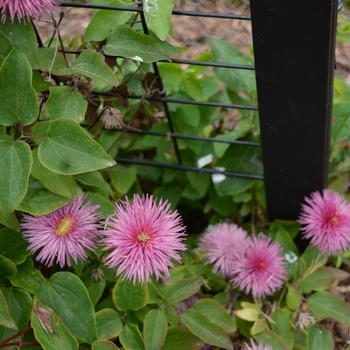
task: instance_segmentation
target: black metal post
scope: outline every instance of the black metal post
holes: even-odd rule
[[[336,21],[337,17],[337,0],[296,0],[292,1],[282,0],[251,0],[251,8],[258,95],[259,104],[264,166],[264,173],[269,219],[297,219],[303,198],[311,192],[322,189],[326,184],[329,153],[330,126],[331,120]]]

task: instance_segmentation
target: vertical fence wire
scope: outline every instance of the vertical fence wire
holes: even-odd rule
[[[169,108],[168,103],[164,100],[162,101],[165,114],[168,122],[169,128],[171,132],[171,137],[173,144],[177,160],[179,165],[183,164],[182,163],[181,155],[176,137],[174,135],[175,131],[173,122]],[[158,66],[156,62],[152,63],[153,70],[157,80],[157,88],[159,88],[162,99],[166,98],[166,94],[161,76],[159,70]],[[144,13],[143,8],[143,2],[142,1],[138,3],[138,7],[142,9],[140,13],[141,21],[143,30],[145,34],[149,34],[149,30],[146,21]]]

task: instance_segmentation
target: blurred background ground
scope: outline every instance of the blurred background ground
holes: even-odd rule
[[[176,45],[182,46],[188,49],[181,54],[182,58],[193,58],[209,50],[207,39],[212,38],[222,39],[232,43],[248,55],[251,50],[252,46],[251,23],[248,21],[180,16],[173,16],[173,33],[169,41]],[[185,9],[191,11],[197,11],[240,14],[249,15],[249,8],[248,1],[242,0],[176,0],[176,8]],[[68,40],[75,40],[79,43],[79,38],[83,35],[94,11],[88,9],[66,8],[57,8],[54,13],[55,18],[58,19],[61,12],[65,13],[60,28],[61,35]],[[336,51],[337,67],[336,73],[344,77],[350,84],[350,42],[338,42]],[[49,21],[40,20],[37,24],[39,30],[42,37],[46,40],[52,35],[53,29],[52,23]],[[350,23],[350,10],[347,8],[341,11],[339,18],[339,24]]]

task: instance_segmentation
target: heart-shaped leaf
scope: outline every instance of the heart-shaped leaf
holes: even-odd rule
[[[89,133],[72,120],[61,119],[53,121],[39,123],[34,133],[42,139],[38,152],[38,157],[43,166],[58,174],[67,175],[73,175],[105,168],[115,165],[115,161],[108,155],[101,145],[92,138]]]
[[[32,157],[30,147],[24,141],[14,141],[8,136],[4,135],[0,137],[0,163],[7,166],[0,166],[0,210],[4,215],[8,215],[14,211],[19,205],[23,199],[27,191],[29,176],[32,165]]]
[[[39,111],[36,93],[32,85],[32,68],[26,56],[18,50],[14,49],[7,56],[2,63],[0,70],[0,124],[7,126],[17,125],[15,124],[27,125],[32,124],[37,118]]]

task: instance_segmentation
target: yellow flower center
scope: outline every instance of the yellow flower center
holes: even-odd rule
[[[142,232],[138,234],[137,237],[138,242],[142,245],[146,245],[150,240],[150,236],[146,233]]]
[[[74,219],[70,217],[63,217],[59,222],[56,229],[56,234],[59,236],[64,236],[68,235],[71,231],[73,227],[74,223]]]
[[[333,215],[330,219],[330,222],[333,224],[337,224],[339,221],[339,219],[337,215]]]

